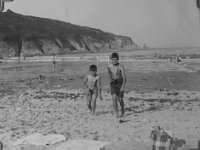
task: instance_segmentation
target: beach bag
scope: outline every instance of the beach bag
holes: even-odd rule
[[[150,138],[151,138],[153,142],[152,146],[152,150],[170,150],[171,148],[172,143],[173,145],[173,137],[172,137],[165,131],[161,128],[159,127],[153,127],[155,128],[151,131]]]

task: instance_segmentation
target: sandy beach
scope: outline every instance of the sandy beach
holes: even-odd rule
[[[132,63],[122,62],[126,69],[128,80],[124,97],[126,114],[123,118],[116,118],[114,114],[109,88],[105,65],[103,63],[99,65],[99,73],[103,80],[103,101],[97,100],[96,116],[92,116],[86,106],[85,91],[83,84],[83,80],[84,76],[87,72],[88,63],[82,64],[77,62],[73,62],[65,64],[63,62],[59,63],[56,73],[49,69],[44,69],[44,67],[49,68],[50,64],[28,64],[21,65],[21,70],[15,65],[14,69],[8,63],[1,67],[1,81],[2,88],[1,90],[0,113],[0,139],[4,144],[6,149],[55,149],[60,145],[71,140],[91,140],[110,143],[103,148],[107,150],[118,149],[130,149],[133,147],[146,150],[151,148],[151,143],[150,134],[152,126],[159,125],[173,132],[175,137],[186,140],[187,148],[197,148],[197,144],[200,139],[200,112],[200,96],[199,61],[184,61],[178,64],[172,63],[151,61],[147,63],[140,61]],[[35,133],[40,133],[44,135],[55,134],[60,134],[65,136],[66,140],[58,143],[43,146],[29,145],[23,145],[13,146],[14,141]],[[41,81],[37,76],[41,74],[45,77]],[[16,79],[12,82],[11,83],[11,79]]]
[[[152,126],[159,125],[171,130],[177,138],[185,139],[190,146],[194,146],[200,138],[198,130],[199,130],[200,114],[199,115],[200,106],[199,99],[200,93],[198,92],[179,91],[167,92],[165,91],[152,93],[140,94],[133,92],[128,92],[125,96],[126,115],[122,118],[115,118],[112,106],[111,98],[107,92],[103,92],[104,101],[97,100],[97,109],[96,116],[92,116],[86,106],[86,102],[83,91],[79,90],[68,91],[64,89],[59,90],[47,91],[28,91],[20,96],[19,98],[13,97],[8,97],[1,100],[1,139],[7,146],[18,139],[34,133],[41,133],[45,135],[52,134],[61,134],[65,136],[67,140],[74,139],[81,139],[94,140],[113,143],[118,142],[129,142],[133,141],[140,142],[144,142],[149,147],[151,141],[149,137]]]

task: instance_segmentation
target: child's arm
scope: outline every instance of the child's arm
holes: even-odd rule
[[[86,76],[84,80],[84,85],[88,88],[87,82],[88,80],[88,76]]]
[[[108,76],[110,80],[111,82],[112,80],[112,74],[110,69],[108,65],[107,70],[108,68]]]
[[[121,70],[123,81],[120,91],[124,91],[126,82],[126,76],[125,71],[123,66],[121,66]]]
[[[103,100],[101,88],[101,78],[99,76],[98,83],[98,87],[99,99],[102,100]]]

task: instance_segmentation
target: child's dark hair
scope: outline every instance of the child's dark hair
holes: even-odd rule
[[[89,68],[90,71],[97,71],[97,66],[95,65],[91,65]]]
[[[111,54],[111,59],[114,58],[118,59],[119,61],[119,54],[114,52],[114,53]]]

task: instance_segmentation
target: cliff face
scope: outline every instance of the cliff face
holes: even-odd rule
[[[58,55],[66,54],[73,51],[82,52],[94,52],[106,50],[111,49],[127,48],[128,47],[135,48],[138,46],[128,37],[115,35],[111,33],[105,32],[100,30],[87,27],[83,27],[64,22],[42,18],[20,15],[9,10],[1,14],[0,15],[0,54],[4,57],[24,55],[25,56],[43,55],[60,54]]]

